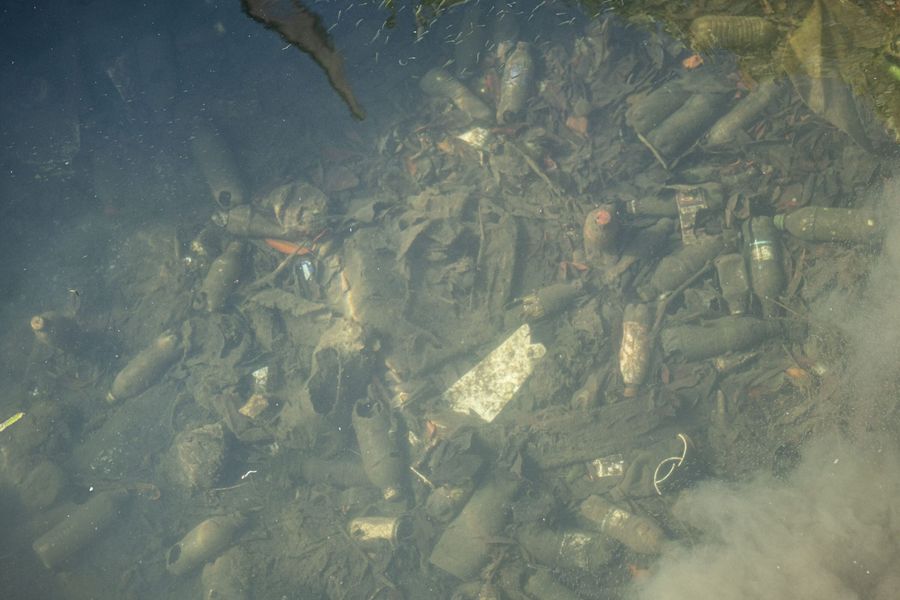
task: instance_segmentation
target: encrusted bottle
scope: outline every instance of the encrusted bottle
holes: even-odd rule
[[[660,261],[649,281],[638,287],[637,292],[644,301],[656,300],[660,295],[673,291],[699,271],[706,264],[714,259],[720,254],[733,248],[735,240],[734,234],[728,230],[721,235],[703,237],[698,244],[683,246]]]
[[[428,95],[447,98],[459,109],[474,120],[488,120],[491,116],[491,109],[479,97],[458,80],[445,70],[440,68],[434,68],[427,72],[420,81],[420,87]]]
[[[32,317],[29,322],[36,339],[42,343],[67,353],[80,353],[85,334],[74,319],[53,311],[49,311]]]
[[[730,315],[741,315],[747,313],[750,288],[744,257],[737,253],[730,253],[718,257],[714,262],[720,289]]]
[[[777,229],[785,231],[802,240],[831,242],[840,241],[863,243],[877,241],[883,233],[883,227],[873,211],[866,209],[854,209],[808,206],[787,214],[781,214],[774,217],[774,225]]]
[[[591,495],[580,506],[580,516],[592,524],[605,534],[619,541],[634,552],[645,554],[655,554],[660,552],[665,535],[659,525],[649,517],[638,515],[612,504],[602,497],[595,495]]]
[[[614,264],[618,258],[618,253],[620,222],[615,206],[606,203],[591,211],[584,220],[583,233],[585,256],[589,264],[596,267],[605,267]]]
[[[760,301],[763,315],[767,317],[778,316],[780,311],[779,299],[786,285],[786,277],[782,262],[782,253],[779,231],[775,228],[772,217],[761,216],[753,218],[745,224],[745,243],[747,247],[751,286],[754,293]]]
[[[625,387],[624,393],[625,397],[633,397],[646,377],[649,363],[650,351],[650,310],[646,304],[634,304],[626,306],[623,317],[622,334],[622,340],[619,353],[619,365]]]
[[[681,358],[687,361],[701,360],[730,352],[740,351],[750,349],[767,338],[782,334],[784,328],[780,319],[765,320],[746,316],[721,317],[699,325],[682,325],[670,327],[663,330],[660,335],[663,350],[666,355],[675,358]]]
[[[534,61],[531,55],[530,44],[523,42],[518,42],[512,54],[507,58],[501,82],[500,97],[497,110],[497,122],[503,124],[509,116],[517,114],[521,112],[531,92],[534,68]]]

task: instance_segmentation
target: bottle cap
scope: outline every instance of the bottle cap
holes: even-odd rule
[[[609,224],[612,220],[612,215],[609,209],[605,207],[601,207],[595,211],[593,216],[595,223],[599,226],[603,226]]]

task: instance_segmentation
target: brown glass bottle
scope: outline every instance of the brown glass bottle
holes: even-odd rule
[[[590,212],[585,219],[583,226],[583,235],[585,255],[589,264],[598,268],[610,266],[618,260],[618,249],[621,225],[620,219],[614,206],[610,204],[604,204]]]
[[[623,317],[622,334],[622,340],[619,353],[619,365],[625,388],[624,397],[634,397],[646,377],[649,363],[650,351],[650,338],[651,316],[649,308],[646,304],[635,304],[626,306]]]

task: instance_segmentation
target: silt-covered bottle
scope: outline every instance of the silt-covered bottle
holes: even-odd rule
[[[774,227],[789,233],[793,236],[806,241],[871,243],[877,241],[883,234],[883,227],[873,211],[866,209],[833,208],[813,206],[808,206],[790,213],[774,216]]]

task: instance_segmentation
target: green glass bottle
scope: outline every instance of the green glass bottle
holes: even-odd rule
[[[781,313],[778,301],[786,286],[786,277],[782,262],[782,252],[779,232],[773,224],[773,218],[762,216],[752,218],[745,226],[745,243],[747,247],[751,286],[754,293],[760,301],[763,315],[767,317],[777,316]]]
[[[805,241],[816,241],[831,242],[842,241],[858,243],[875,242],[883,235],[883,228],[880,221],[872,210],[807,206],[791,213],[774,216],[775,227]]]

